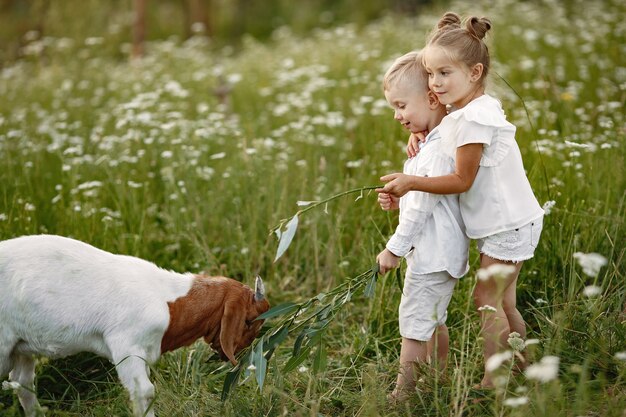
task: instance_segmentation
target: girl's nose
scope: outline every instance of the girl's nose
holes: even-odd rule
[[[401,120],[402,118],[401,114],[396,110],[394,113],[394,119],[397,120]]]

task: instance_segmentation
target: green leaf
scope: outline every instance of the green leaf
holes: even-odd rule
[[[311,349],[310,345],[302,348],[298,354],[290,358],[287,362],[283,370],[284,373],[287,373],[293,370],[305,360],[308,356]]]
[[[321,371],[325,370],[327,363],[327,353],[324,342],[320,340],[315,356],[313,364],[313,372],[316,374]]]
[[[289,331],[288,326],[285,326],[271,336],[268,341],[266,347],[268,351],[265,356],[265,357],[268,362],[277,346],[285,340],[288,335]]]
[[[285,302],[274,307],[270,309],[264,313],[258,316],[255,320],[264,320],[278,316],[287,314],[299,308],[301,304],[297,304],[290,302]]]
[[[255,373],[257,382],[259,386],[259,390],[262,391],[264,381],[266,373],[267,367],[267,361],[263,353],[263,339],[260,339],[256,346],[253,358],[254,358],[254,365],[256,368]]]
[[[374,272],[374,274],[373,272],[369,281],[364,290],[364,294],[366,298],[371,298],[374,296],[375,292],[377,276],[378,271]]]
[[[341,304],[341,305],[345,304],[350,301],[352,296],[352,293],[349,289],[346,293],[345,297],[342,299]]]
[[[294,344],[292,356],[297,356],[300,352],[301,347],[305,337],[306,337],[307,333],[303,330],[298,336],[295,341]]]
[[[221,396],[221,401],[224,402],[228,397],[228,396],[237,383],[242,369],[241,362],[237,366],[227,373],[224,381],[223,388]]]
[[[274,261],[275,262],[281,257],[290,245],[296,232],[298,225],[298,216],[296,213],[286,226],[286,230],[281,234],[277,251]]]
[[[401,292],[402,294],[403,292],[403,288],[401,272],[400,267],[398,267],[395,272],[396,282]]]

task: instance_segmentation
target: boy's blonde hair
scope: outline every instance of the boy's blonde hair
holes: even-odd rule
[[[416,89],[421,89],[425,92],[429,90],[428,83],[428,75],[422,61],[422,55],[421,51],[412,51],[396,59],[389,69],[386,72],[383,79],[383,90],[388,91],[400,82],[410,82]]]

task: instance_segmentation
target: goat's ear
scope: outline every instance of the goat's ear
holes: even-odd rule
[[[265,297],[265,288],[262,280],[260,276],[257,276],[255,282],[255,293],[254,300],[257,301],[261,301],[266,298]]]
[[[223,352],[233,365],[237,365],[237,362],[234,356],[237,341],[242,335],[244,330],[246,309],[237,298],[228,300],[225,304],[224,311],[221,322],[220,335],[220,345]]]

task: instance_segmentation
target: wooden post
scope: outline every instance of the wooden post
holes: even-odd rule
[[[133,37],[132,58],[134,59],[143,57],[145,51],[144,47],[145,37],[145,24],[146,4],[146,0],[133,0],[134,11],[133,34],[132,39]]]

